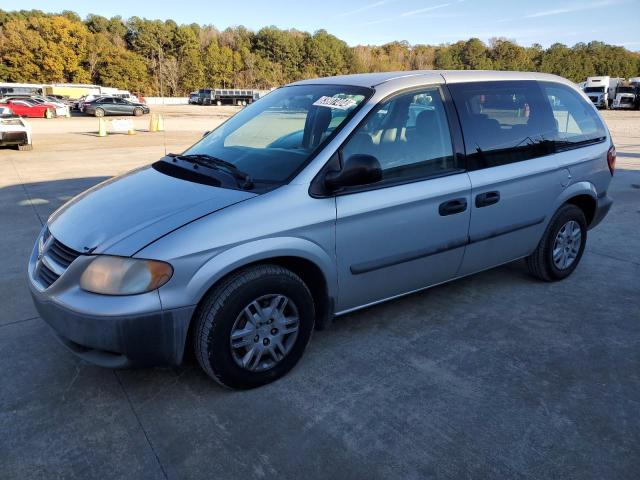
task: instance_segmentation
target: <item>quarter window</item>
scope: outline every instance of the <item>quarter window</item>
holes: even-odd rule
[[[383,179],[393,181],[397,180],[419,178],[458,170],[456,159],[453,153],[452,144],[441,92],[439,88],[431,88],[423,90],[399,95],[377,106],[371,113],[365,123],[359,126],[351,138],[342,148],[342,158],[345,159],[355,154],[368,154],[377,158],[382,167]]]
[[[593,106],[585,101],[578,93],[563,85],[548,83],[542,83],[542,88],[553,114],[555,126],[553,138],[557,145],[557,149],[568,148],[578,145],[600,141],[606,138],[606,131]]]

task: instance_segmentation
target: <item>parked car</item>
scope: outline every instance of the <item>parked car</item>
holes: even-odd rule
[[[102,94],[90,94],[80,98],[78,101],[77,108],[80,112],[84,112],[84,108],[85,104],[92,102],[100,98],[109,97],[110,97],[110,95]]]
[[[133,103],[119,97],[102,97],[84,104],[83,109],[84,113],[98,117],[101,117],[107,115],[131,115],[138,116],[149,113],[150,109],[146,105],[139,103]]]
[[[198,92],[191,92],[188,98],[188,104],[199,104],[200,102],[200,97]]]
[[[43,118],[52,118],[56,116],[56,108],[52,105],[44,103],[40,104],[30,99],[24,98],[5,98],[0,100],[0,106],[5,106],[12,110],[15,114],[26,117]]]
[[[206,374],[232,388],[255,388],[285,375],[301,358],[315,325],[321,327],[337,316],[522,258],[534,276],[547,282],[565,279],[576,269],[584,252],[588,231],[600,223],[613,203],[607,193],[615,167],[615,149],[608,131],[591,101],[569,81],[553,75],[507,72],[420,72],[357,75],[301,81],[275,91],[247,107],[181,154],[171,154],[146,167],[109,180],[71,200],[48,219],[35,244],[28,265],[29,284],[39,314],[69,349],[90,362],[109,367],[181,363],[186,350],[191,348]]]
[[[0,146],[17,146],[20,151],[32,150],[31,127],[26,121],[14,113],[12,110],[5,106],[0,106]]]
[[[29,99],[39,104],[43,104],[52,105],[55,107],[56,116],[61,117],[70,117],[70,107],[64,103],[56,100],[52,100],[44,96],[33,96]]]
[[[57,116],[69,116],[70,109],[67,105],[54,99],[49,99],[48,97],[40,95],[26,95],[18,94],[16,95],[9,95],[5,96],[2,100],[28,100],[31,102],[42,105],[45,104],[49,105],[53,107]]]

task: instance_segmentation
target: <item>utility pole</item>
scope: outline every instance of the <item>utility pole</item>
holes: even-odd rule
[[[160,91],[160,95],[162,99],[162,104],[164,104],[163,82],[163,73],[162,69],[163,63],[163,50],[161,46],[160,45],[158,58],[159,60],[159,69]]]

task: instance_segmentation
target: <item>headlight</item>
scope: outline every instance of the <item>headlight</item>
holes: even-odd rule
[[[130,295],[144,293],[158,288],[165,284],[171,277],[173,273],[173,269],[171,265],[165,262],[112,256],[97,256],[87,267],[80,278],[80,288],[90,292],[107,295]]]

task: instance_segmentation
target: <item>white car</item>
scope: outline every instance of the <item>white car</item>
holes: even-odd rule
[[[70,117],[70,107],[62,102],[53,100],[47,97],[38,95],[30,97],[32,100],[38,103],[42,104],[46,103],[55,106],[56,117]]]
[[[31,126],[26,120],[14,114],[12,110],[7,107],[0,107],[0,146],[12,146],[17,145],[19,150],[23,151],[32,150],[32,145]]]

